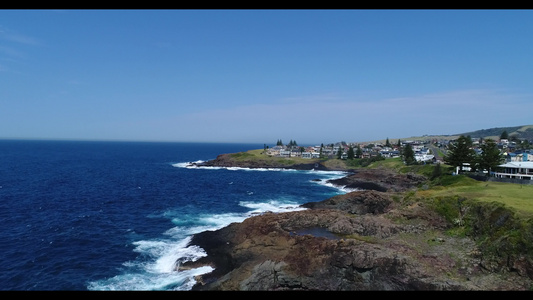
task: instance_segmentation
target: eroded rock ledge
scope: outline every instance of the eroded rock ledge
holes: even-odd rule
[[[483,267],[482,256],[471,239],[446,236],[442,232],[450,226],[444,219],[420,203],[414,202],[409,205],[401,204],[394,200],[396,192],[410,189],[423,182],[423,178],[415,175],[401,175],[388,170],[358,173],[339,180],[337,184],[346,185],[374,182],[373,190],[355,191],[318,202],[302,204],[307,210],[283,213],[269,213],[249,218],[241,223],[235,223],[216,231],[206,231],[193,236],[191,243],[201,247],[209,254],[195,262],[182,263],[181,268],[193,268],[205,265],[213,266],[215,271],[198,277],[193,290],[529,290],[533,283],[530,278],[511,270],[503,272],[490,272]]]

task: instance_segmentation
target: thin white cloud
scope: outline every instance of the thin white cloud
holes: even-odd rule
[[[5,41],[12,42],[19,44],[34,46],[40,45],[42,44],[40,40],[36,38],[22,34],[14,32],[10,30],[4,28],[0,28],[0,39]]]
[[[315,135],[318,143],[331,137],[337,140],[351,141],[356,140],[382,139],[386,137],[397,138],[427,134],[453,134],[492,127],[521,125],[522,121],[513,116],[519,106],[521,111],[533,111],[533,101],[524,101],[531,98],[531,95],[513,95],[491,90],[465,90],[409,97],[393,98],[374,101],[349,101],[349,99],[339,99],[320,102],[318,98],[293,98],[289,101],[258,104],[225,109],[218,109],[180,116],[173,120],[174,128],[187,128],[181,132],[189,137],[193,136],[217,139],[220,135],[227,139],[237,139],[244,136],[254,136],[287,135],[294,139],[311,139]]]

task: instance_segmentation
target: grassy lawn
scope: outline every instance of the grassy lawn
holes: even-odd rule
[[[266,163],[278,163],[286,165],[295,164],[307,164],[321,161],[318,159],[308,159],[297,157],[284,158],[282,157],[271,157],[264,154],[264,149],[256,149],[254,150],[249,150],[245,152],[234,153],[230,156],[237,161],[262,161]]]
[[[512,183],[488,182],[477,181],[462,175],[459,175],[456,183],[444,186],[436,186],[430,189],[417,191],[417,195],[423,197],[428,197],[451,196],[456,195],[470,199],[487,202],[499,202],[503,203],[507,206],[514,208],[520,215],[527,216],[533,216],[533,185],[525,185]]]

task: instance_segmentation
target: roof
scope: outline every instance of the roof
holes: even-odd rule
[[[533,168],[533,162],[529,161],[525,162],[508,162],[504,164],[499,165],[499,167],[512,168]]]

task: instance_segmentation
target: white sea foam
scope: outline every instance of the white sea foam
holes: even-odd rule
[[[169,290],[190,290],[196,282],[194,278],[196,276],[212,272],[214,268],[207,266],[206,266],[184,271],[176,272],[154,274],[152,273],[131,273],[120,275],[101,281],[91,282],[88,286],[88,290],[113,291],[121,291],[125,290],[130,291],[146,291]]]
[[[254,215],[261,214],[267,212],[274,212],[276,213],[292,211],[305,210],[305,208],[301,207],[297,204],[293,203],[287,203],[273,200],[266,202],[259,202],[261,203],[243,201],[239,203],[239,205],[252,209],[249,213],[249,215]]]
[[[247,171],[272,171],[295,172],[306,172],[319,174],[324,175],[329,175],[336,176],[345,175],[347,172],[339,171],[335,171],[313,170],[315,169],[309,170],[301,170],[286,168],[259,168],[237,167],[230,167],[208,166],[200,166],[196,165],[206,162],[203,160],[199,160],[194,162],[181,162],[172,164],[172,166],[181,168],[198,169],[225,169],[233,171],[240,171],[238,170]]]
[[[238,204],[251,210],[245,213],[206,214],[197,216],[194,220],[187,220],[190,226],[179,225],[169,230],[164,234],[172,236],[172,240],[143,240],[132,243],[136,246],[134,250],[145,257],[152,258],[141,262],[129,262],[124,265],[132,270],[139,269],[137,273],[130,272],[102,281],[90,283],[89,289],[100,290],[166,290],[170,289],[181,290],[190,290],[195,283],[194,276],[209,273],[215,269],[208,267],[202,267],[190,270],[176,271],[180,264],[187,261],[194,261],[207,255],[203,249],[190,244],[193,234],[205,231],[217,230],[235,222],[241,222],[252,216],[266,212],[282,212],[298,210],[304,210],[295,203],[283,200],[271,200],[264,202],[242,202]],[[173,221],[178,224],[182,223],[177,216]]]
[[[194,276],[211,272],[213,269],[209,267],[203,267],[198,269],[176,272],[177,264],[190,260],[194,261],[206,255],[203,249],[189,245],[192,235],[205,231],[211,231],[220,229],[232,223],[239,223],[250,217],[268,212],[279,213],[303,210],[307,209],[288,198],[281,197],[277,199],[271,199],[251,201],[240,201],[239,205],[248,209],[248,212],[238,213],[205,214],[196,216],[192,219],[188,216],[175,215],[172,219],[176,226],[164,233],[179,241],[173,244],[166,241],[140,241],[135,243],[135,251],[154,258],[153,262],[143,265],[144,271],[153,275],[147,276],[140,275],[132,277],[131,284],[139,285],[139,289],[152,290],[173,288],[183,290],[189,290],[195,284]],[[195,162],[185,162],[172,164],[175,167],[193,169],[224,169],[232,171],[284,172],[302,172],[310,174],[316,174],[321,180],[313,180],[314,183],[337,189],[341,193],[347,193],[349,189],[331,184],[326,180],[341,178],[349,173],[341,171],[301,170],[276,168],[215,167],[199,166],[196,165],[205,161],[199,160]],[[116,280],[116,284],[124,284],[129,281],[124,277]],[[256,195],[251,191],[246,192],[256,200]],[[125,289],[132,289],[130,285]]]
[[[196,160],[198,161],[190,162],[180,162],[172,164],[172,166],[180,168],[197,169],[223,169],[223,167],[205,166],[199,166],[198,164],[204,163],[206,161],[200,160]]]
[[[206,255],[206,253],[201,248],[194,246],[189,246],[190,240],[190,236],[177,242],[173,240],[143,241],[134,242],[133,244],[137,246],[134,251],[156,258],[154,262],[144,266],[146,270],[151,273],[168,273],[175,270],[175,264],[179,259],[182,261],[194,261]]]
[[[138,241],[133,244],[137,247],[133,250],[153,259],[146,261],[131,261],[123,264],[131,270],[140,270],[137,272],[130,272],[104,280],[89,283],[88,290],[166,290],[170,289],[181,290],[189,290],[195,283],[194,276],[208,273],[214,270],[212,267],[206,266],[184,271],[177,271],[178,264],[188,261],[194,261],[207,255],[204,250],[194,245],[189,246],[191,236],[181,240],[159,240],[155,241],[151,240]]]
[[[361,190],[362,189],[352,188],[348,188],[345,186],[336,185],[331,183],[326,180],[322,180],[318,181],[313,181],[316,182],[318,184],[336,189],[341,193],[349,193],[349,192]]]

